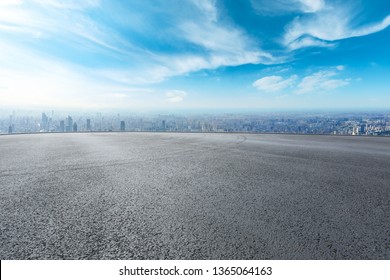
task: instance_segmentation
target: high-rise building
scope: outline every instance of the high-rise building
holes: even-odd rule
[[[162,122],[162,130],[164,130],[165,132],[166,128],[166,122],[164,119]]]
[[[60,122],[60,129],[59,127],[60,132],[64,132],[65,130],[65,122],[66,121],[62,120]]]
[[[76,121],[73,125],[73,132],[77,132],[77,124]]]
[[[360,127],[360,133],[362,134],[366,133],[365,132],[366,125],[363,125],[363,123]]]
[[[49,131],[49,120],[48,116],[44,113],[42,113],[41,121],[40,126],[41,131]]]
[[[89,131],[91,131],[91,120],[89,119],[87,119],[86,129]]]
[[[11,124],[8,129],[8,134],[12,134],[13,132],[13,128]]]
[[[41,122],[42,123],[47,123],[48,121],[48,116],[44,113],[42,113]]]
[[[120,124],[120,129],[121,131],[125,131],[125,121],[121,121]]]
[[[72,116],[68,116],[66,120],[66,124],[65,131],[67,132],[71,132],[73,128],[73,121],[71,117]]]

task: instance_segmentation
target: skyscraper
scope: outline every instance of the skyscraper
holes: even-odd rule
[[[77,132],[77,124],[76,121],[73,125],[73,132]]]
[[[165,131],[166,129],[166,122],[164,119],[162,122],[162,130]]]
[[[86,128],[88,131],[91,131],[91,123],[90,119],[87,119],[87,123]]]
[[[73,121],[71,117],[72,116],[68,116],[66,120],[66,124],[65,131],[67,132],[71,132],[73,127]]]
[[[65,122],[66,121],[62,120],[60,122],[60,129],[59,127],[60,132],[64,132],[65,130]]]
[[[47,124],[49,124],[47,115],[44,113],[42,113],[41,121],[40,126],[41,131],[48,131],[49,129],[49,125]]]
[[[366,125],[365,124],[361,124],[363,125],[360,125],[360,132],[361,134],[365,134]]]
[[[125,131],[125,121],[121,121],[120,124],[120,129],[121,131]]]

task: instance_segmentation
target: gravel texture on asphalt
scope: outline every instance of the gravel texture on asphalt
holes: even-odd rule
[[[286,135],[153,133],[70,133],[59,134],[3,135],[0,139],[0,259],[390,259],[390,137],[358,137]]]

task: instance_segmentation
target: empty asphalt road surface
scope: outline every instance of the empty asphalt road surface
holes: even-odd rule
[[[71,133],[61,134],[0,135],[0,259],[390,259],[390,137],[355,137],[280,135],[151,133]]]

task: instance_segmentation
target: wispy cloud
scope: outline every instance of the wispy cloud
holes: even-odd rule
[[[191,0],[192,3],[197,6],[197,8],[203,11],[206,16],[208,20],[213,22],[217,21],[218,13],[216,6],[216,0]]]
[[[61,9],[80,10],[82,10],[86,8],[96,7],[100,5],[100,1],[98,0],[83,0],[85,1],[69,0],[64,1],[62,0],[33,0],[33,2],[45,6],[49,6]]]
[[[275,15],[291,13],[295,12],[312,13],[317,12],[321,10],[325,7],[325,0],[275,0],[271,1],[265,0],[251,0],[252,5],[255,10],[262,14],[271,15]]]
[[[382,30],[386,28],[390,25],[390,16],[385,17],[382,21],[365,24],[359,21],[358,13],[354,11],[356,7],[349,2],[342,2],[343,6],[334,2],[331,2],[315,13],[308,15],[303,15],[295,18],[291,23],[286,26],[286,31],[283,38],[283,44],[290,49],[294,50],[300,48],[312,46],[325,47],[331,47],[335,45],[331,42],[348,38],[368,35]]]
[[[349,37],[356,37],[363,36],[378,32],[383,30],[389,26],[390,24],[390,15],[389,15],[382,20],[382,21],[365,25],[361,27],[354,30],[350,30],[350,33],[346,35]]]
[[[215,5],[216,1],[206,0],[191,0],[199,10],[200,14],[196,17],[178,24],[179,30],[178,35],[188,42],[203,48],[203,54],[198,54],[198,61],[203,60],[203,68],[207,69],[211,69],[223,66],[234,66],[251,63],[255,64],[264,63],[273,63],[275,59],[272,54],[261,49],[258,42],[247,34],[241,29],[231,23],[229,24],[220,22],[218,18],[218,12]]]
[[[310,13],[313,12],[317,12],[321,10],[325,7],[325,1],[323,0],[299,0],[295,2],[299,2],[301,5],[301,10],[304,12]]]
[[[39,106],[62,107],[85,108],[116,108],[142,106],[146,107],[148,102],[156,96],[153,91],[147,88],[132,86],[128,84],[121,84],[114,80],[104,79],[95,72],[88,68],[83,66],[77,65],[51,57],[45,56],[40,53],[27,48],[15,45],[5,44],[0,41],[0,59],[3,63],[0,66],[0,104],[4,106]],[[18,57],[17,61],[12,58]]]
[[[345,69],[345,65],[340,65],[332,67],[318,71],[306,76],[300,78],[298,75],[292,75],[287,78],[280,76],[276,75],[268,76],[261,78],[255,81],[252,85],[260,91],[269,92],[276,92],[288,90],[297,94],[302,94],[315,93],[334,90],[341,87],[348,85],[350,83],[350,79],[344,78],[338,78],[343,70]],[[271,69],[275,69],[277,72],[277,67],[271,67]]]
[[[166,91],[166,95],[168,102],[173,103],[175,103],[182,102],[187,95],[188,94],[184,91],[178,90],[171,90],[167,92]]]
[[[129,49],[129,44],[124,40],[116,36],[116,32],[111,28],[98,22],[87,16],[86,11],[99,8],[99,1],[92,0],[80,2],[78,1],[60,1],[36,0],[28,3],[23,2],[16,6],[9,6],[0,10],[0,17],[2,21],[2,27],[12,28],[12,32],[17,31],[25,34],[29,37],[22,38],[23,41],[28,42],[29,38],[37,39],[38,38],[48,40],[50,44],[58,40],[66,47],[79,48],[79,49],[87,47],[91,49],[95,48],[105,49],[111,52],[118,52],[129,56],[131,52],[117,46],[124,46]],[[13,36],[16,34],[8,34]]]
[[[317,39],[312,37],[309,37],[305,36],[307,37],[302,37],[295,40],[291,42],[287,45],[287,48],[290,50],[294,50],[309,47],[326,47],[328,48],[333,47],[337,44],[327,42],[322,40]]]
[[[345,86],[349,84],[349,79],[339,79],[333,78],[339,74],[333,71],[320,71],[311,75],[304,77],[301,81],[297,86],[295,93],[300,94],[312,93],[324,91],[328,91],[336,89]]]
[[[280,76],[269,76],[261,78],[257,80],[253,83],[253,86],[260,91],[273,92],[279,91],[292,86],[295,82],[297,78],[297,76],[296,75],[292,75],[292,76],[286,79]]]
[[[3,0],[0,2],[0,6],[18,5],[22,4],[24,2],[21,0]]]
[[[184,37],[187,41],[205,48],[210,54],[216,54],[220,53],[233,58],[240,56],[250,57],[251,58],[249,62],[258,63],[261,61],[261,56],[270,57],[272,56],[265,52],[261,52],[260,48],[239,30],[238,29],[222,27],[212,22],[206,23],[186,22],[179,27]]]

